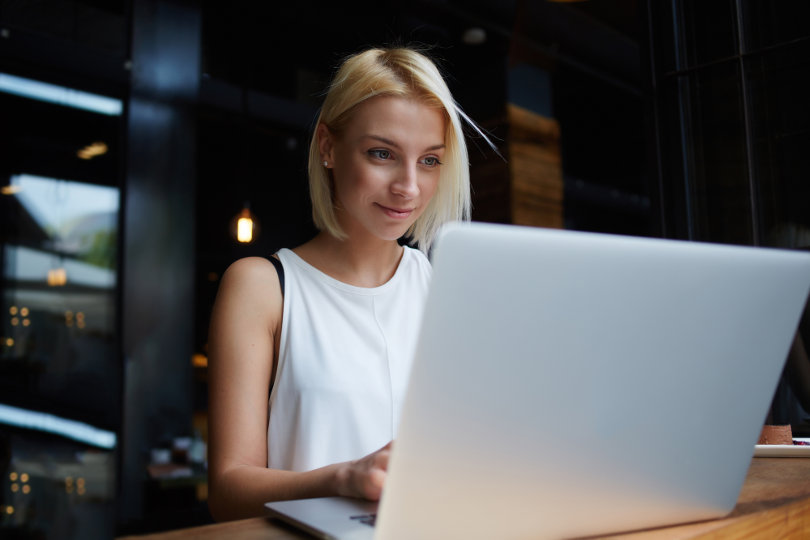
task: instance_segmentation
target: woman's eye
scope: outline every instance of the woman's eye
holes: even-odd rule
[[[427,157],[426,157],[422,160],[423,164],[429,167],[434,167],[440,165],[441,165],[441,163],[437,157],[433,156],[429,156]]]
[[[390,159],[391,155],[388,150],[380,149],[374,149],[367,151],[371,156],[382,160],[386,160]]]

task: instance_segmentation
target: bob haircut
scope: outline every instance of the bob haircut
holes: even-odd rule
[[[378,96],[393,96],[409,98],[443,110],[446,119],[445,148],[437,189],[424,212],[405,234],[423,251],[427,252],[439,228],[446,222],[470,219],[470,186],[467,149],[461,122],[461,117],[483,135],[455,102],[441,74],[433,62],[420,52],[410,48],[375,48],[350,56],[340,66],[330,86],[316,123],[309,150],[308,173],[314,223],[319,230],[326,231],[338,239],[346,238],[336,219],[331,175],[327,168],[323,166],[317,138],[317,125],[324,124],[331,132],[339,135],[351,119],[356,107],[368,99]]]

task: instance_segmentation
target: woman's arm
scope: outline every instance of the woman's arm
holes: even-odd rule
[[[262,515],[265,501],[335,495],[339,494],[378,499],[385,476],[390,445],[358,461],[336,464],[306,472],[292,472],[267,468],[267,417],[269,391],[282,312],[282,296],[276,271],[270,262],[260,258],[247,258],[236,262],[224,273],[213,311],[209,341],[209,509],[217,521]]]

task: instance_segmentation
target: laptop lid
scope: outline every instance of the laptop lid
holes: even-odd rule
[[[434,247],[434,273],[399,431],[378,516],[376,538],[526,538],[590,535],[720,517],[733,509],[810,287],[810,256],[794,252],[476,223],[446,227]]]

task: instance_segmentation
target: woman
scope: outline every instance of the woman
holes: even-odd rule
[[[213,313],[210,337],[210,398],[209,507],[217,520],[262,515],[264,501],[334,495],[378,499],[382,489],[430,275],[426,252],[439,226],[450,220],[469,219],[470,196],[467,153],[459,116],[463,117],[434,63],[412,49],[372,49],[348,58],[338,71],[325,100],[310,145],[309,172],[314,221],[320,232],[314,239],[292,250],[282,249],[272,259],[246,258],[233,263],[223,276]],[[413,240],[422,251],[398,244],[403,235]]]

